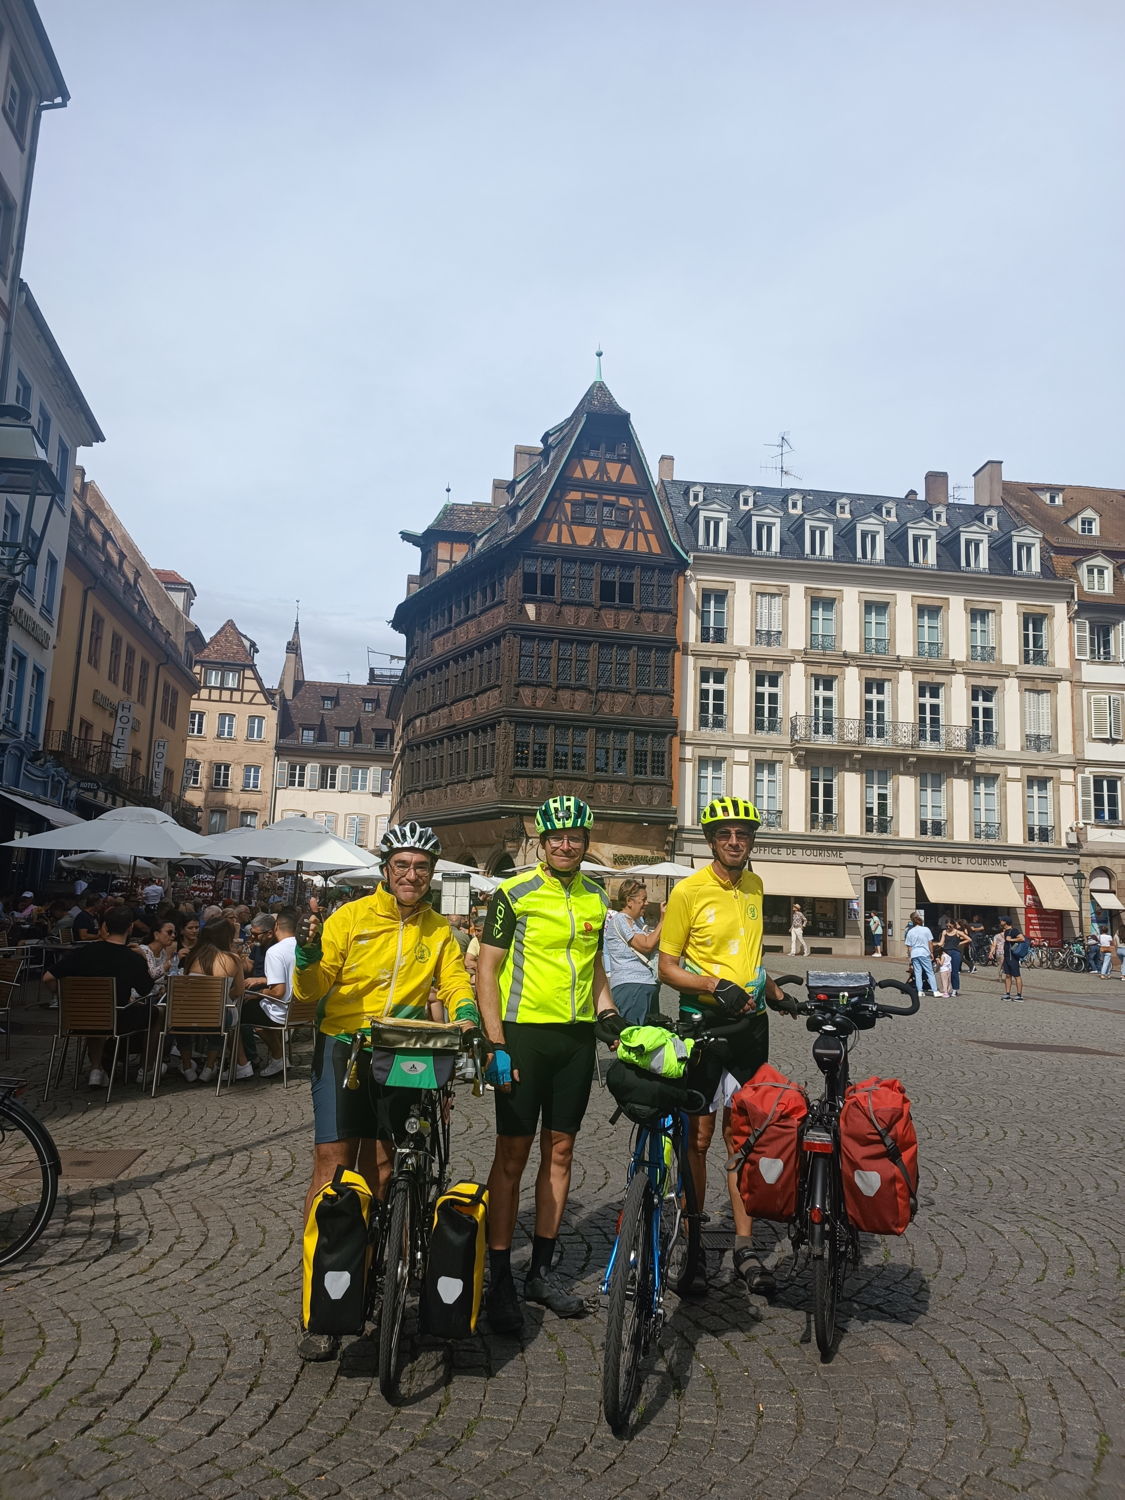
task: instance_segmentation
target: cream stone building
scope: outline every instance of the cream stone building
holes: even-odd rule
[[[1073,587],[1055,576],[1039,530],[996,504],[950,504],[945,474],[927,474],[926,494],[888,497],[675,480],[672,459],[661,460],[663,492],[692,560],[683,605],[678,859],[701,862],[708,853],[697,825],[700,808],[721,792],[753,799],[764,816],[753,865],[765,879],[767,948],[784,945],[793,898],[803,901],[813,952],[858,954],[867,948],[867,917],[876,914],[896,952],[910,912],[1017,913],[1042,930],[1071,930],[1077,909],[1071,877],[1078,864],[1066,836],[1078,813],[1068,611]]]
[[[241,826],[261,826],[268,822],[273,786],[273,747],[276,734],[277,712],[273,691],[266,688],[256,664],[258,648],[230,619],[222,625],[196,656],[196,686],[188,716],[187,762],[184,796],[202,811],[202,831],[208,835]],[[178,587],[165,576],[165,588],[176,591]]]

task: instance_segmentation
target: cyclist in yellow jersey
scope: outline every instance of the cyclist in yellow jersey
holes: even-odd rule
[[[410,1110],[413,1090],[381,1086],[371,1081],[371,1052],[364,1048],[355,1058],[360,1086],[345,1088],[354,1035],[380,1018],[425,1019],[432,989],[444,1004],[452,1022],[476,1027],[480,1020],[471,984],[449,922],[426,902],[440,845],[431,828],[411,822],[388,828],[380,844],[384,880],[371,896],[344,905],[322,923],[316,914],[305,919],[298,932],[293,983],[293,998],[319,1001],[319,1026],[312,1066],[314,1157],[312,1180],[305,1204],[306,1221],[317,1192],[332,1179],[338,1165],[361,1171],[378,1199],[385,1196],[393,1162],[393,1141]],[[303,1331],[298,1347],[302,1359],[328,1359],[337,1352],[337,1337]]]
[[[690,1156],[698,1203],[703,1207],[706,1189],[706,1158],[713,1136],[717,1108],[723,1106],[723,1134],[730,1151],[730,1099],[768,1058],[768,1021],[765,1004],[788,1011],[793,1004],[761,968],[763,930],[761,878],[746,869],[760,820],[755,806],[741,798],[718,798],[705,808],[699,821],[713,856],[711,863],[678,883],[669,894],[660,944],[659,974],[662,982],[681,992],[681,1014],[699,1013],[721,1001],[724,1008],[753,1015],[748,1035],[731,1047],[729,1062],[709,1114],[693,1116],[690,1123]],[[731,1174],[727,1178],[735,1230],[734,1269],[754,1294],[770,1295],[774,1289],[773,1276],[752,1252],[752,1227]]]
[[[559,1282],[551,1266],[569,1190],[574,1143],[589,1101],[595,1058],[595,1021],[617,1016],[599,952],[608,901],[604,890],[579,872],[593,820],[589,807],[578,797],[558,796],[541,805],[535,817],[543,857],[534,870],[505,879],[493,895],[482,932],[477,973],[477,995],[484,1031],[494,1050],[485,1078],[496,1087],[497,1142],[489,1183],[489,1290],[485,1308],[493,1331],[513,1334],[524,1319],[509,1263],[521,1182],[537,1129],[541,1138],[532,1257],[523,1296],[566,1318],[583,1314],[586,1304]]]

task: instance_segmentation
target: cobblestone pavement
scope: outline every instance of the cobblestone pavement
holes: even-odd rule
[[[843,1338],[833,1361],[821,1364],[811,1335],[809,1280],[799,1272],[756,1323],[734,1286],[725,1252],[705,1301],[676,1303],[647,1377],[637,1430],[626,1440],[610,1435],[598,1408],[604,1310],[564,1323],[532,1309],[520,1340],[482,1334],[451,1352],[424,1347],[408,1369],[409,1399],[394,1410],[379,1397],[369,1342],[350,1340],[339,1363],[302,1366],[294,1352],[299,1286],[299,1212],[311,1153],[307,1086],[251,1080],[222,1095],[171,1080],[151,1102],[130,1086],[109,1107],[65,1086],[42,1111],[61,1147],[138,1153],[115,1180],[66,1179],[56,1218],[27,1262],[0,1274],[0,1494],[5,1500],[281,1496],[513,1497],[578,1492],[584,1497],[888,1497],[1125,1496],[1125,1370],[1122,1355],[1125,986],[1082,976],[1033,975],[1025,1005],[1002,1003],[993,972],[967,980],[963,995],[863,1035],[852,1073],[901,1075],[913,1099],[921,1139],[922,1209],[904,1238],[869,1242],[843,1307]],[[606,1259],[622,1189],[627,1135],[598,1090],[580,1143],[561,1269],[592,1296]],[[480,1176],[490,1162],[489,1102],[463,1098],[455,1114],[455,1168]],[[774,1018],[774,1061],[800,1079],[814,1076],[807,1031]],[[48,1038],[17,1032],[10,1070],[41,1078]],[[718,1182],[712,1179],[710,1243],[716,1254],[730,1245]]]

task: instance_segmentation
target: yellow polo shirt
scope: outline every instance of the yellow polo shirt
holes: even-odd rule
[[[717,877],[710,863],[673,887],[668,899],[660,941],[660,951],[679,961],[691,972],[724,978],[751,990],[761,965],[763,942],[763,884],[760,876],[745,870],[734,885]]]

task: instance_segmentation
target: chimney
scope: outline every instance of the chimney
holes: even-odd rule
[[[539,446],[516,445],[514,449],[513,478],[518,478],[532,467],[542,450]]]
[[[1002,503],[1002,460],[988,460],[974,474],[974,503],[979,506],[992,506],[999,507]]]
[[[661,481],[672,481],[674,477],[674,456],[670,455],[661,455],[658,461],[658,479]]]
[[[925,504],[929,507],[947,505],[949,500],[949,479],[947,471],[927,471],[924,481]]]
[[[491,503],[494,507],[501,508],[507,505],[509,498],[508,488],[509,480],[494,478],[492,482]]]

